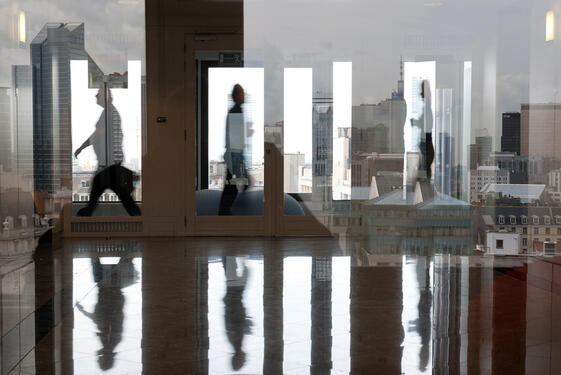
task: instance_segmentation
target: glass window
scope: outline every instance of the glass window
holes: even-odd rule
[[[145,22],[144,1],[105,1],[94,3],[82,0],[63,0],[55,1],[38,0],[34,1],[7,1],[3,14],[3,24],[7,25],[5,37],[0,43],[0,53],[3,65],[0,69],[0,95],[9,94],[9,105],[1,110],[4,131],[0,148],[14,150],[13,155],[0,154],[0,164],[4,173],[15,171],[25,183],[27,194],[32,197],[26,204],[42,218],[56,222],[60,215],[60,208],[73,201],[84,202],[83,198],[93,187],[91,182],[94,175],[110,167],[123,178],[109,180],[97,179],[99,189],[119,189],[123,184],[136,187],[132,193],[134,201],[141,201],[141,171],[145,85]],[[76,203],[74,213],[85,205]],[[95,215],[93,210],[84,214]]]

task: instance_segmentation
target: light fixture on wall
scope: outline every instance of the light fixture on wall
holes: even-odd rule
[[[18,27],[18,37],[19,41],[22,45],[26,43],[26,19],[25,12],[21,11],[19,12]]]
[[[546,36],[546,42],[554,41],[555,37],[555,16],[553,11],[548,11],[546,14],[546,33],[545,38]]]

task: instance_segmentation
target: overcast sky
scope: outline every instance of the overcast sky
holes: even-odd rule
[[[145,16],[143,0],[22,0],[18,1],[0,0],[0,13],[3,20],[0,24],[0,86],[6,87],[11,85],[11,66],[16,64],[25,65],[30,63],[29,44],[45,24],[49,22],[83,22],[85,26],[85,40],[86,50],[105,73],[119,72],[123,73],[127,68],[127,60],[136,60],[141,59],[144,72],[145,36]],[[19,46],[17,36],[18,15],[22,10],[26,14],[26,43],[23,47]]]
[[[519,111],[520,103],[529,101],[530,60],[534,59],[532,34],[543,35],[542,12],[552,2],[519,0],[397,0],[393,1],[369,0],[244,0],[244,40],[246,60],[257,60],[257,64],[265,63],[265,124],[283,120],[283,68],[288,67],[313,67],[313,91],[331,93],[331,61],[353,61],[353,104],[376,103],[390,96],[399,76],[399,60],[402,55],[406,61],[433,59],[446,62],[448,73],[442,74],[437,66],[437,86],[455,88],[453,64],[473,60],[472,135],[500,135],[500,113],[507,111]],[[140,0],[26,0],[18,1],[0,0],[0,11],[5,20],[0,27],[0,86],[9,86],[11,81],[11,65],[16,64],[29,64],[29,43],[46,22],[85,22],[86,49],[105,73],[126,71],[127,60],[142,59],[144,72],[145,31],[144,26],[144,2]],[[18,15],[22,10],[26,13],[27,42],[23,49],[18,46],[16,34]]]
[[[296,1],[276,0],[246,0],[244,6],[244,43],[247,59],[265,60],[266,95],[271,99],[266,101],[265,124],[282,119],[282,101],[272,99],[282,98],[282,67],[314,67],[314,90],[330,92],[331,88],[329,61],[353,61],[353,105],[378,102],[391,96],[399,76],[400,55],[407,61],[437,60],[437,88],[453,88],[459,96],[458,81],[461,77],[460,65],[464,61],[473,61],[472,135],[500,135],[500,113],[508,111],[519,111],[520,103],[528,101],[531,3],[523,0],[496,0],[492,1],[472,0],[397,0],[393,1],[369,0]],[[540,23],[539,35],[545,27]]]

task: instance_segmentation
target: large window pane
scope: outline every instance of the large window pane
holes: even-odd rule
[[[3,179],[2,194],[7,194],[10,185],[19,197],[13,207],[2,209],[1,217],[25,215],[28,222],[40,226],[52,225],[58,218],[63,206],[73,201],[73,210],[75,214],[90,201],[90,209],[80,212],[86,215],[103,215],[140,214],[140,209],[135,202],[141,202],[141,170],[145,91],[145,18],[143,1],[106,1],[96,2],[62,1],[5,1],[2,7],[6,29],[0,45],[1,53],[0,82],[4,95],[2,154],[0,158]],[[96,181],[93,177],[108,167],[112,168]],[[97,192],[94,199],[99,203],[94,210],[92,192]],[[13,197],[5,196],[5,203],[14,201]],[[128,210],[124,210],[120,201],[124,199]],[[14,225],[21,225],[21,217]]]

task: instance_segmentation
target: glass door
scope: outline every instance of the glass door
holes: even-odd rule
[[[244,56],[241,35],[223,34],[191,34],[186,36],[186,59],[185,63],[186,85],[186,149],[187,213],[185,218],[187,234],[208,235],[324,235],[329,233],[310,212],[298,191],[284,188],[291,165],[283,154],[286,136],[282,125],[264,123],[268,96],[265,91],[265,68],[256,59],[248,60]],[[300,140],[299,145],[311,141],[311,129],[303,129],[303,134],[310,134]],[[297,139],[297,131],[290,136]],[[302,158],[311,158],[311,153]]]
[[[186,226],[191,234],[204,235],[265,235],[271,233],[269,205],[271,200],[266,199],[265,154],[263,116],[263,69],[244,67],[241,35],[225,34],[186,35],[186,125],[187,205]]]

